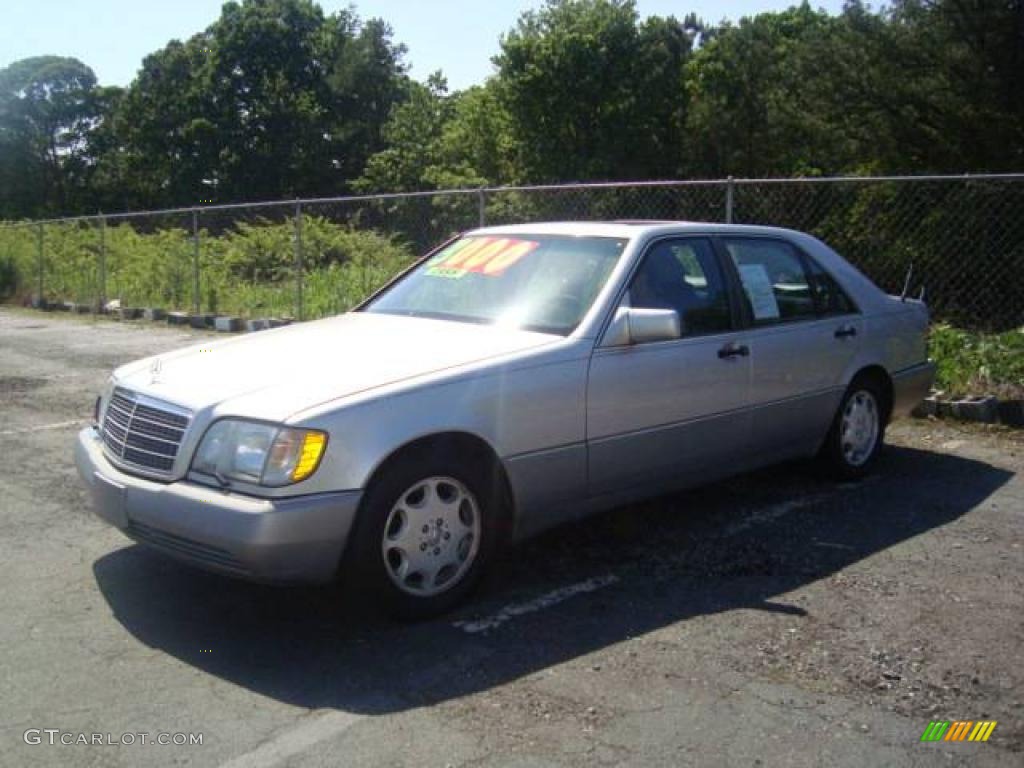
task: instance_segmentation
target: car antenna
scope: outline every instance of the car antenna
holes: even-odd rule
[[[902,292],[900,298],[900,300],[905,302],[909,289],[911,280],[913,275],[913,262],[911,262],[909,266],[906,274]]]

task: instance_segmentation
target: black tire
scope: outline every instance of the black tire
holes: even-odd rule
[[[382,610],[393,617],[408,620],[427,619],[447,612],[466,599],[478,584],[493,556],[498,543],[499,521],[504,512],[505,495],[498,471],[487,458],[442,444],[434,444],[412,449],[385,464],[371,482],[362,501],[343,566],[342,576],[347,594],[373,611]],[[403,496],[409,497],[411,488],[433,478],[452,478],[474,497],[479,540],[471,562],[437,594],[411,594],[409,582],[401,589],[392,576],[395,570],[384,557],[385,529],[394,510]]]
[[[885,389],[874,376],[857,376],[845,392],[819,455],[819,460],[828,474],[839,480],[857,480],[868,474],[876,462],[883,443],[888,417],[888,408]],[[859,407],[869,401],[873,403],[876,420],[876,431],[874,441],[870,448],[855,449],[853,441],[844,439],[844,418],[848,418],[850,406]]]

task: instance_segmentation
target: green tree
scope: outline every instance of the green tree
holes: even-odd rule
[[[369,158],[363,175],[355,186],[363,192],[414,191],[449,188],[467,188],[515,182],[517,178],[519,145],[513,135],[508,115],[499,97],[494,79],[461,92],[449,94],[445,78],[438,72],[431,75],[425,84],[409,83],[406,100],[396,106],[382,132],[386,148]]]
[[[369,157],[386,146],[384,128],[394,107],[407,99],[409,83],[403,59],[406,52],[405,46],[393,43],[391,27],[379,19],[371,19],[362,24],[351,10],[337,14],[328,21],[328,29],[333,27],[328,62],[327,84],[329,91],[328,116],[332,124],[332,137],[335,148],[333,162],[338,173],[347,183],[361,174]]]
[[[849,5],[846,16],[856,11],[861,22],[859,44],[872,55],[870,72],[874,75],[872,94],[890,112],[890,128],[897,136],[898,157],[888,157],[887,164],[904,170],[927,171],[1018,171],[1024,158],[1024,0],[898,0],[872,24],[858,3]],[[854,104],[854,109],[867,108],[866,99]]]
[[[327,17],[311,0],[247,0],[225,4],[220,18],[205,31],[183,43],[175,41],[146,59],[139,74],[115,110],[112,139],[105,142],[100,162],[103,179],[127,185],[144,204],[194,204],[200,201],[250,200],[340,193],[361,171],[369,155],[383,146],[381,128],[394,103],[404,96],[403,47],[392,44],[390,29],[377,19],[364,23],[349,9]]]
[[[406,99],[395,107],[381,134],[387,147],[369,158],[362,176],[356,184],[356,189],[363,192],[414,191],[429,188],[427,180],[428,170],[437,167],[442,161],[441,141],[445,127],[454,115],[454,100],[448,92],[446,79],[439,72],[431,75],[425,84],[409,82]]]
[[[514,133],[510,116],[500,96],[497,79],[491,78],[483,86],[475,86],[456,94],[450,118],[443,126],[436,149],[435,163],[426,170],[424,177],[429,186],[440,188],[471,187],[519,183],[524,180],[520,163],[521,145]]]
[[[501,39],[501,53],[494,59],[498,70],[498,87],[521,149],[522,175],[533,182],[664,177],[673,175],[681,163],[682,130],[688,103],[681,76],[697,31],[695,20],[651,19],[641,24],[633,0],[550,0],[540,10],[523,13],[516,27]]]
[[[91,69],[76,59],[53,56],[39,56],[18,61],[0,71],[0,216],[17,217],[64,211],[75,204],[86,182],[88,169],[86,142],[89,131],[98,123],[95,95],[96,78]]]
[[[710,40],[695,53],[688,66],[687,79],[691,102],[687,123],[692,150],[688,170],[695,175],[729,175],[758,176],[831,173],[840,169],[849,161],[841,128],[843,120],[830,93],[832,83],[850,74],[838,65],[840,59],[834,48],[836,19],[821,11],[812,11],[806,3],[781,13],[768,13],[721,26]]]
[[[133,83],[112,106],[110,118],[95,138],[97,151],[97,183],[117,209],[177,204],[193,204],[210,195],[202,183],[204,179],[216,179],[222,140],[208,108],[209,99],[203,92],[201,74],[209,64],[211,46],[208,34],[200,34],[183,43],[175,41],[144,59],[142,67]]]

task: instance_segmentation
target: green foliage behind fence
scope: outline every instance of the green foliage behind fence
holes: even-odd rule
[[[37,293],[41,273],[44,298],[50,301],[69,301],[95,306],[100,302],[118,298],[123,306],[147,306],[191,310],[196,302],[196,269],[198,265],[198,306],[204,312],[252,316],[296,315],[298,291],[294,221],[275,223],[260,219],[237,223],[216,234],[200,229],[198,255],[192,232],[183,226],[160,228],[123,221],[103,224],[98,221],[42,224],[43,256],[40,264],[37,225],[0,228],[0,277],[4,276],[3,263],[11,263],[10,293],[21,299]],[[413,251],[396,239],[368,230],[357,231],[315,216],[301,217],[303,316],[314,317],[345,311],[411,261]]]
[[[934,318],[973,330],[1000,332],[1024,326],[1024,175],[968,177],[745,180],[458,190],[418,195],[369,196],[119,216],[0,227],[0,275],[21,298],[40,292],[49,300],[97,304],[100,299],[120,299],[123,306],[154,306],[247,316],[298,315],[300,282],[304,318],[315,317],[350,308],[413,258],[456,233],[479,225],[561,220],[662,219],[774,225],[809,232],[823,239],[886,291],[898,294],[913,264],[912,292],[923,286]],[[194,215],[198,224],[198,255],[193,235]]]
[[[970,394],[992,394],[1011,399],[1024,399],[1024,328],[991,334],[969,332],[940,322],[932,327],[929,342],[929,354],[938,363],[936,386],[950,395],[959,396]]]

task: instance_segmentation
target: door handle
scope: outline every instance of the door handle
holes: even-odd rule
[[[849,325],[847,326],[843,326],[835,330],[834,335],[835,339],[856,336],[857,330],[855,326]]]
[[[738,345],[734,343],[729,343],[719,349],[717,354],[720,359],[724,359],[738,356],[745,357],[749,355],[749,348],[745,345]]]

